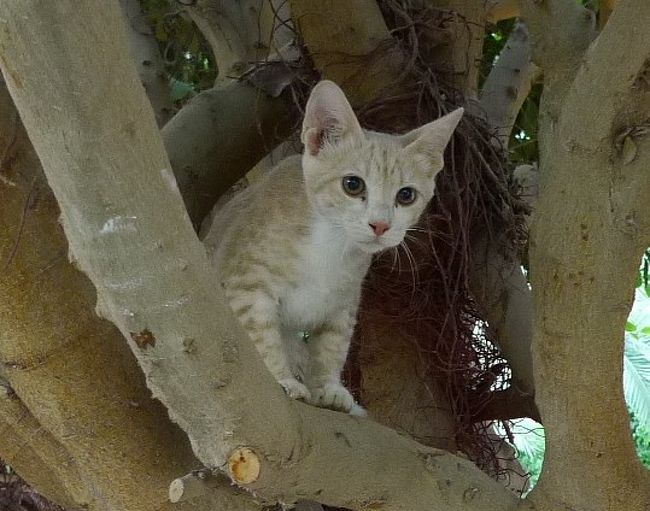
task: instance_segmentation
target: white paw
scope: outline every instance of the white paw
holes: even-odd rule
[[[368,413],[366,409],[356,403],[355,402],[349,411],[349,415],[360,417],[368,417]]]
[[[356,405],[352,396],[346,388],[340,384],[327,384],[322,387],[313,389],[310,403],[316,406],[348,412]]]
[[[307,387],[294,378],[286,378],[278,381],[283,388],[285,392],[290,398],[300,400],[306,401],[310,401],[311,397],[311,394]]]

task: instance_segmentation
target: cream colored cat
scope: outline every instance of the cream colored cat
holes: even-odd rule
[[[374,253],[400,245],[409,227],[417,221],[434,192],[434,178],[443,166],[443,151],[463,113],[462,108],[401,137],[362,130],[341,89],[331,81],[322,81],[314,87],[306,107],[301,137],[305,147],[304,155],[287,158],[260,180],[236,196],[216,213],[205,241],[232,309],[249,333],[268,368],[289,396],[320,406],[345,411],[361,411],[340,379],[356,318],[362,283]]]

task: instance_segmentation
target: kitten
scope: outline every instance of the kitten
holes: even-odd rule
[[[306,107],[301,139],[305,146],[304,155],[287,158],[257,182],[237,195],[217,211],[204,241],[233,311],[251,336],[267,367],[289,396],[318,406],[361,413],[361,409],[341,382],[341,372],[346,359],[359,304],[362,283],[373,254],[400,245],[407,230],[417,221],[434,192],[434,178],[443,166],[443,152],[463,113],[460,109],[402,136],[363,131],[343,92],[331,81],[322,81],[314,87]]]

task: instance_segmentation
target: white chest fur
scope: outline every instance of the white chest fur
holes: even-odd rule
[[[300,271],[301,276],[298,286],[287,289],[286,294],[281,298],[283,322],[289,328],[302,331],[313,329],[342,312],[351,311],[354,315],[358,306],[361,285],[370,263],[371,256],[350,247],[342,230],[334,227],[323,220],[316,220],[314,226],[303,250]]]

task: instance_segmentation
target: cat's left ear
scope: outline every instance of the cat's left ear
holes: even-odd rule
[[[401,137],[403,143],[406,151],[416,154],[421,154],[428,158],[435,174],[441,170],[444,164],[443,155],[446,147],[464,112],[464,108],[459,108],[440,118],[410,132]]]
[[[363,138],[363,132],[357,119],[344,93],[333,81],[323,80],[316,85],[312,91],[306,106],[302,129],[301,138],[306,150],[312,156],[316,156],[325,144],[337,145],[343,141],[348,141],[357,138]]]

